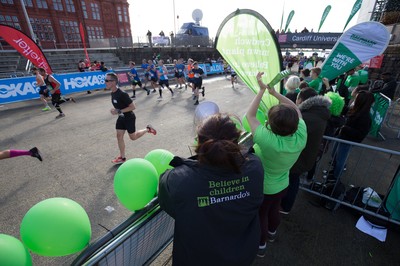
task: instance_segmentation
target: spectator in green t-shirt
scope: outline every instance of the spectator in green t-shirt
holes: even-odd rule
[[[357,71],[356,73],[356,69],[352,69],[347,72],[347,77],[345,81],[345,85],[348,89],[349,93],[351,94],[352,91],[359,85],[360,81],[359,75]]]
[[[323,82],[322,79],[322,77],[320,77],[321,72],[321,68],[317,67],[315,67],[311,69],[311,73],[310,75],[312,79],[309,83],[309,87],[315,89],[318,94],[321,94]]]
[[[307,138],[307,133],[306,126],[299,109],[291,100],[280,94],[270,87],[262,82],[261,78],[264,73],[257,73],[257,79],[260,90],[252,102],[246,115],[253,137],[255,154],[262,160],[264,171],[264,199],[260,210],[261,236],[258,256],[264,257],[266,248],[266,241],[273,242],[277,235],[276,231],[280,223],[280,205],[282,197],[286,194],[289,181],[289,171],[298,158],[306,144]],[[268,88],[269,94],[279,100],[279,104],[271,107],[268,113],[268,120],[265,125],[261,125],[256,116],[257,111],[263,95]]]

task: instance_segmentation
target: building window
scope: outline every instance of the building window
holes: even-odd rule
[[[91,3],[91,5],[92,15],[93,19],[98,20],[100,20],[100,11],[99,7],[97,3]]]
[[[38,8],[48,9],[47,1],[45,0],[36,0],[36,1]]]
[[[72,0],[65,0],[66,8],[67,12],[70,12],[75,13],[75,8],[74,4]]]
[[[24,0],[24,3],[26,7],[33,7],[33,3],[32,0]]]
[[[75,21],[68,21],[60,20],[60,25],[64,36],[64,40],[70,42],[77,42],[81,41],[81,36],[80,38],[78,23]]]
[[[53,0],[53,2],[54,10],[61,11],[63,11],[63,7],[62,2],[61,0]]]
[[[128,13],[127,7],[124,6],[123,9],[124,18],[125,22],[129,23],[127,22],[129,22]]]
[[[21,25],[20,27],[19,21],[17,16],[6,16],[0,15],[0,24],[7,25],[15,28],[19,30],[21,30]]]
[[[91,39],[102,39],[104,38],[103,31],[102,27],[93,27],[89,26],[88,28],[87,26],[87,30],[88,38]]]
[[[14,4],[14,1],[12,0],[1,0],[1,3],[4,4]]]
[[[36,36],[39,40],[52,41],[55,39],[54,33],[53,30],[50,19],[44,18],[30,18],[30,23],[31,21],[32,28]]]
[[[85,18],[87,19],[88,17],[87,9],[85,1],[81,1],[82,9],[84,17]]]
[[[124,28],[121,28],[120,31],[120,37],[125,37],[125,32]]]
[[[129,37],[130,36],[130,32],[129,28],[126,28],[126,36]]]
[[[122,11],[120,6],[117,6],[118,21],[120,22],[124,21],[122,19]]]

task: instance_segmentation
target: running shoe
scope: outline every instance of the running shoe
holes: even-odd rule
[[[123,157],[119,156],[118,157],[112,160],[111,162],[115,164],[123,164],[126,160],[126,158],[121,158]]]
[[[136,96],[134,95],[130,97],[133,99],[136,99]]]
[[[179,88],[177,87],[180,85],[176,84],[175,88]]]
[[[257,251],[257,256],[262,258],[263,257],[265,256],[266,252],[266,243],[263,245],[259,245],[258,252]]]
[[[150,90],[146,89],[147,93],[147,97],[150,93]]]
[[[153,88],[152,93],[156,93],[156,90],[154,89]]]
[[[198,105],[199,103],[199,101],[197,99],[194,104],[194,105]]]
[[[40,152],[37,147],[32,147],[34,148],[30,149],[31,156],[36,158],[40,161],[42,161],[42,158]]]
[[[147,132],[152,134],[155,135],[157,134],[157,131],[152,127],[153,126],[149,124],[149,125],[146,126]]]
[[[269,231],[267,231],[267,237],[268,241],[272,243],[273,242],[275,241],[277,237],[277,233],[276,231],[273,233],[272,233]]]
[[[55,117],[57,119],[65,117],[65,114],[63,113],[61,113]]]
[[[76,103],[76,100],[72,97],[70,97],[70,101],[73,101],[71,102]]]
[[[46,107],[41,110],[44,111],[48,111],[52,109],[48,106],[46,106]]]
[[[162,101],[163,100],[162,96],[159,96],[157,99],[157,101]]]
[[[203,85],[202,89],[202,93],[201,91],[203,98],[205,95],[205,89]]]
[[[174,92],[172,92],[171,97],[172,98],[174,98]]]

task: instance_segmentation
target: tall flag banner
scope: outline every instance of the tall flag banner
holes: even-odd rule
[[[4,25],[0,25],[0,36],[9,44],[14,48],[23,56],[31,62],[35,66],[39,68],[44,68],[47,73],[51,74],[52,70],[47,60],[40,47],[28,36],[21,31],[14,28],[10,26]]]
[[[235,71],[247,86],[257,95],[259,87],[256,77],[258,72],[265,72],[263,79],[264,83],[270,83],[277,74],[283,70],[282,63],[282,57],[279,44],[275,33],[265,18],[260,14],[255,11],[247,9],[238,10],[227,16],[221,24],[218,30],[215,43],[216,48],[227,62]],[[274,96],[270,96],[267,91],[263,97],[260,106],[261,110],[265,113],[269,108],[279,103]],[[281,92],[281,84],[279,83],[274,88]]]
[[[295,12],[293,9],[289,14],[287,20],[284,31],[286,32],[293,17],[295,13]]]
[[[84,29],[82,23],[80,23],[80,28],[79,26],[80,34],[82,41],[84,49],[86,59],[89,63],[90,65],[90,61],[86,46],[85,37]]]
[[[390,38],[390,34],[383,24],[376,22],[363,22],[352,27],[342,34],[321,67],[322,69],[321,76],[331,80],[348,71],[378,55],[382,54],[388,46]]]
[[[344,31],[348,24],[356,13],[357,13],[360,8],[362,4],[362,0],[356,0],[356,2],[355,2],[351,11],[348,19],[343,29],[343,31]]]
[[[325,9],[322,15],[318,30],[319,33],[320,31],[320,30],[323,24],[331,9],[331,5],[328,5]]]

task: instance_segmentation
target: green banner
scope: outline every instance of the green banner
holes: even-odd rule
[[[391,188],[387,196],[387,198],[385,204],[386,209],[390,212],[391,216],[391,218],[400,221],[400,203],[399,205],[400,199],[400,166],[399,166],[392,182]]]
[[[321,76],[331,80],[348,71],[356,67],[362,63],[384,52],[389,42],[390,35],[387,29],[383,24],[376,22],[363,22],[352,27],[343,33],[342,35],[336,43],[328,57],[325,60],[321,68],[322,69]]]
[[[256,78],[257,72],[264,72],[263,81],[268,84],[282,69],[282,57],[277,39],[275,33],[269,24],[260,14],[252,10],[245,9],[238,10],[230,14],[222,23],[218,30],[216,38],[216,48],[227,62],[235,71],[242,80],[256,95],[260,89]],[[275,97],[271,96],[266,92],[263,97],[260,107],[264,114],[271,106],[279,104]],[[281,91],[281,85],[279,82],[274,88],[279,92]]]
[[[284,31],[287,32],[287,30],[292,19],[295,13],[295,12],[293,9],[289,14],[287,19]]]
[[[362,0],[356,0],[356,2],[355,2],[351,11],[348,19],[343,29],[343,31],[344,31],[348,24],[356,13],[357,13],[361,6],[362,2]]]
[[[328,5],[325,9],[322,15],[318,30],[319,33],[320,31],[320,30],[323,24],[331,9],[331,5]]]
[[[385,117],[387,111],[389,106],[389,100],[378,93],[373,94],[375,98],[375,102],[371,108],[370,113],[372,121],[371,129],[370,130],[369,134],[375,137],[379,137],[379,135],[380,129]]]

